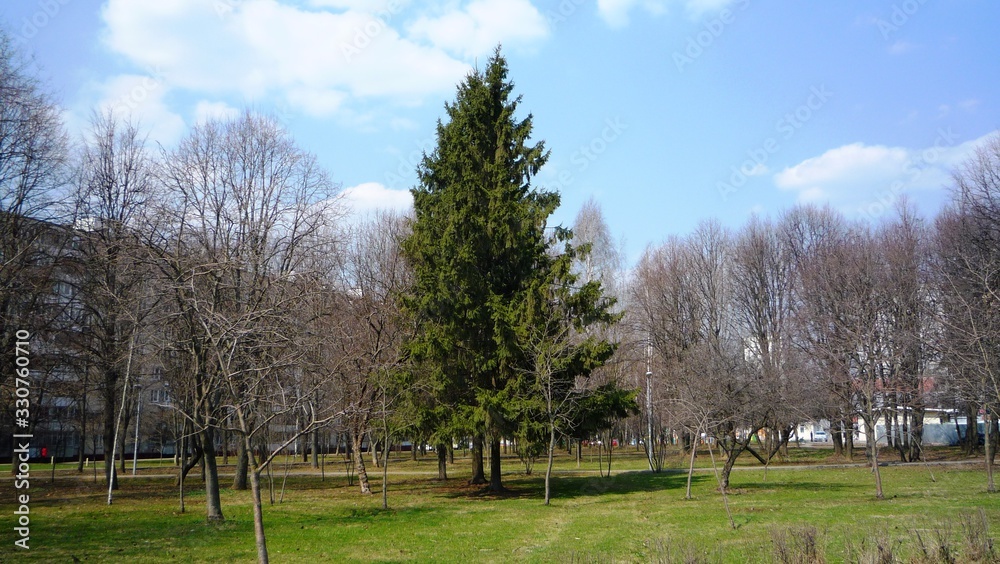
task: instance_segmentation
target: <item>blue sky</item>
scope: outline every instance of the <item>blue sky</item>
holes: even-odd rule
[[[1000,36],[996,33],[1000,4],[992,0],[924,0],[809,2],[770,2],[750,0],[374,0],[21,0],[0,6],[0,19],[34,59],[64,107],[70,133],[79,138],[93,109],[109,105],[133,114],[157,142],[169,148],[197,121],[251,107],[278,115],[304,148],[316,154],[359,211],[375,206],[407,207],[420,151],[432,147],[434,126],[464,75],[502,43],[524,111],[535,115],[534,139],[544,139],[553,156],[536,181],[561,192],[563,204],[554,221],[569,225],[584,201],[593,196],[601,205],[612,231],[624,239],[630,261],[671,234],[687,234],[703,219],[714,218],[737,228],[753,213],[774,215],[798,202],[829,203],[853,218],[883,219],[904,193],[929,216],[946,200],[950,174],[984,138],[1000,129]]]

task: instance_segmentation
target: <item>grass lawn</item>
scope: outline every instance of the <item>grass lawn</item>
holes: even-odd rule
[[[327,464],[325,480],[304,465],[291,465],[282,501],[278,502],[286,464],[280,459],[273,470],[275,503],[270,506],[266,489],[264,515],[270,553],[273,562],[414,561],[644,562],[663,561],[771,562],[777,560],[779,547],[800,545],[814,536],[819,552],[832,563],[851,559],[882,544],[906,562],[918,556],[920,540],[936,551],[942,544],[964,562],[974,553],[965,543],[985,517],[991,536],[1000,530],[1000,497],[986,494],[983,464],[888,466],[882,469],[887,499],[876,502],[871,471],[860,466],[812,466],[837,462],[826,449],[792,449],[792,464],[777,464],[766,473],[750,459],[733,473],[728,499],[737,528],[731,529],[706,453],[699,455],[692,500],[684,500],[685,476],[681,457],[669,459],[672,470],[659,474],[648,473],[642,454],[626,449],[615,454],[612,478],[598,476],[596,455],[585,454],[581,468],[565,453],[557,459],[552,506],[542,506],[544,465],[539,461],[530,477],[516,458],[504,459],[507,495],[494,497],[464,483],[469,475],[468,459],[457,458],[446,482],[435,482],[436,462],[432,454],[413,462],[407,453],[390,461],[388,510],[381,510],[381,495],[361,496],[356,486],[348,488],[342,461]],[[206,525],[198,472],[188,481],[187,512],[181,515],[169,463],[141,460],[139,477],[124,476],[113,506],[106,506],[106,486],[88,470],[80,476],[72,465],[57,466],[56,480],[50,484],[51,465],[33,465],[30,490],[15,490],[11,478],[0,479],[0,506],[4,523],[0,562],[154,562],[159,561],[254,562],[255,552],[249,492],[222,491],[225,525]],[[13,547],[14,495],[27,491],[31,495],[30,551]],[[369,466],[373,490],[381,487],[381,471]],[[230,484],[232,467],[222,467],[224,485]],[[9,465],[0,468],[9,477]]]

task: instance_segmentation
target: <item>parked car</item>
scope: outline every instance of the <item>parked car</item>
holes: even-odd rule
[[[827,442],[827,433],[823,430],[813,431],[813,442]]]

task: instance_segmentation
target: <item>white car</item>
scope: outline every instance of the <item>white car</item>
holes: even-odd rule
[[[827,434],[824,430],[820,430],[813,433],[813,442],[827,442]]]

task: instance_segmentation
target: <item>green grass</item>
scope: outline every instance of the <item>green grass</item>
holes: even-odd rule
[[[611,479],[597,475],[597,459],[585,455],[581,469],[565,453],[558,458],[551,507],[542,506],[544,464],[539,461],[532,476],[525,476],[517,458],[504,459],[507,496],[485,495],[480,488],[467,485],[468,459],[458,459],[445,483],[433,480],[437,468],[433,454],[412,462],[407,455],[390,462],[389,510],[382,510],[380,495],[366,497],[347,485],[342,462],[328,463],[326,481],[302,464],[292,466],[282,503],[277,503],[286,461],[278,460],[273,470],[276,503],[270,506],[266,489],[264,513],[270,553],[274,562],[413,561],[645,562],[678,559],[688,553],[711,556],[723,562],[772,561],[771,538],[775,531],[815,527],[828,562],[843,561],[850,543],[877,533],[889,539],[901,554],[915,555],[914,531],[944,530],[961,547],[960,516],[982,510],[994,530],[1000,521],[1000,497],[985,494],[985,476],[981,465],[941,466],[889,466],[882,469],[887,500],[875,501],[871,471],[862,467],[772,466],[764,482],[763,469],[748,462],[733,473],[729,499],[737,529],[730,528],[713,473],[704,469],[709,456],[699,453],[693,500],[683,500],[686,475],[681,469],[660,474],[646,473],[643,455],[626,449],[616,453]],[[222,491],[225,525],[205,524],[202,488],[196,472],[188,482],[187,513],[179,513],[176,487],[159,461],[140,461],[140,477],[125,476],[110,508],[102,476],[95,485],[89,470],[78,476],[73,465],[58,465],[55,483],[49,483],[51,465],[33,465],[31,487],[31,551],[14,550],[12,528],[15,491],[9,477],[0,481],[0,495],[4,537],[0,562],[55,562],[254,561],[255,553],[249,492]],[[792,459],[812,463],[839,462],[823,449],[792,449]],[[370,467],[373,489],[380,488],[381,471]],[[682,469],[687,461],[672,456],[670,466]],[[229,485],[232,468],[224,466],[222,483]]]

